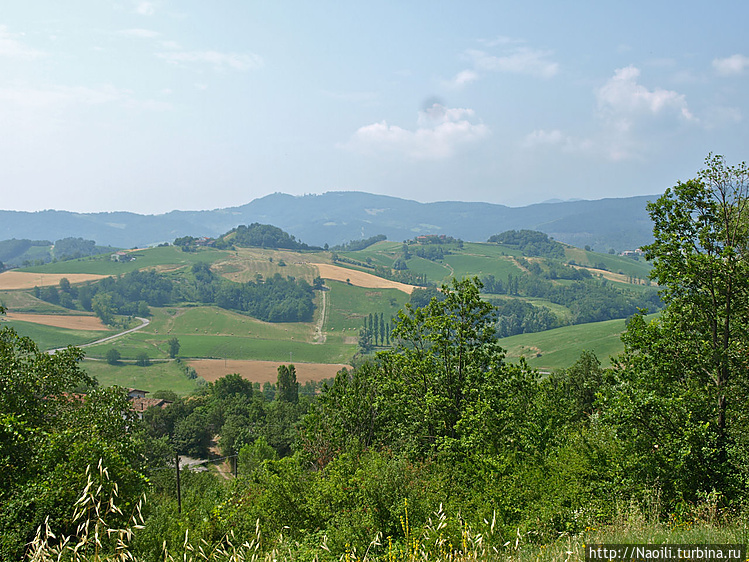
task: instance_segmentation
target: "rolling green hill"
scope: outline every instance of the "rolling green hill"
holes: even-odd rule
[[[173,291],[164,306],[150,306],[150,325],[118,339],[86,347],[86,369],[106,383],[135,384],[152,388],[174,388],[183,393],[195,385],[180,369],[169,367],[168,340],[176,337],[180,344],[180,357],[251,361],[263,360],[310,363],[348,363],[359,351],[358,334],[369,314],[381,315],[388,324],[409,301],[406,287],[374,275],[383,272],[396,281],[398,272],[390,269],[401,261],[406,270],[426,277],[429,284],[438,286],[453,277],[477,276],[492,281],[483,297],[499,303],[522,303],[511,310],[544,310],[563,327],[536,333],[522,333],[500,340],[512,361],[525,357],[532,366],[544,370],[563,368],[574,362],[583,349],[594,351],[606,365],[609,355],[622,351],[619,335],[624,327],[624,318],[564,327],[581,317],[581,305],[605,307],[605,299],[613,295],[635,305],[656,290],[645,283],[650,266],[644,260],[593,252],[563,245],[563,259],[524,255],[518,247],[494,243],[473,243],[449,239],[437,249],[428,247],[414,238],[408,244],[384,240],[360,250],[343,252],[282,250],[270,248],[240,248],[223,250],[201,247],[188,252],[172,245],[129,252],[136,259],[123,263],[112,261],[107,254],[24,269],[44,284],[44,274],[88,274],[118,276],[148,269],[174,287],[193,287],[193,295],[201,294],[193,265],[209,264],[214,278],[237,283],[267,279],[277,274],[303,279],[310,283],[320,274],[316,263],[352,271],[324,279],[324,289],[314,292],[314,316],[311,322],[263,322],[237,310],[228,310],[199,300],[180,300]],[[39,299],[47,293],[29,289],[3,290],[0,276],[0,301],[12,311],[65,315],[86,313],[78,300],[73,299],[74,310]],[[7,324],[40,341],[47,348],[89,343],[102,336],[97,333],[5,320]],[[118,366],[106,365],[105,355],[114,346],[124,361]],[[157,362],[149,367],[137,367],[132,363],[142,354]],[[563,301],[572,290],[583,291],[581,301]],[[74,286],[73,295],[95,280]],[[556,278],[557,274],[576,276],[583,280]],[[544,288],[548,295],[531,294]]]

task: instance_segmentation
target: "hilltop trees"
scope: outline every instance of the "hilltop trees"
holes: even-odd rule
[[[75,528],[72,519],[75,501],[85,485],[86,468],[101,461],[118,484],[120,497],[127,501],[135,501],[145,487],[143,468],[144,450],[137,436],[130,429],[137,423],[122,388],[97,389],[95,383],[78,365],[84,354],[73,347],[51,354],[41,351],[31,339],[20,336],[11,328],[0,328],[0,474],[0,506],[0,559],[15,560],[22,558],[24,548],[33,538],[36,528],[46,520],[56,533],[70,534]],[[87,387],[86,396],[78,392]]]
[[[275,248],[279,248],[295,250],[301,250],[314,249],[307,245],[296,240],[294,236],[275,226],[257,223],[253,223],[249,225],[241,225],[221,236],[217,241],[215,245],[219,248],[224,248],[233,245],[248,247]]]
[[[495,451],[503,448],[508,434],[517,431],[519,435],[524,424],[519,414],[527,410],[517,399],[519,391],[533,395],[532,378],[523,366],[512,366],[504,363],[504,353],[497,341],[493,306],[479,298],[480,281],[475,279],[456,280],[442,287],[442,299],[434,298],[424,307],[408,307],[399,313],[391,339],[392,349],[378,353],[375,360],[357,368],[353,374],[341,374],[321,398],[305,435],[318,434],[337,439],[346,433],[343,428],[355,427],[359,443],[368,446],[374,444],[424,454],[431,454],[476,448]],[[342,445],[336,441],[326,447],[317,442],[313,448],[334,449]],[[361,399],[346,394],[362,393]]]
[[[659,319],[646,323],[641,316],[631,321],[625,337],[626,352],[616,372],[619,384],[607,398],[611,414],[643,459],[652,476],[673,487],[672,493],[693,496],[694,492],[716,489],[727,492],[745,478],[743,457],[745,449],[747,368],[749,364],[747,321],[749,317],[749,169],[745,163],[729,167],[721,156],[709,155],[705,167],[695,179],[677,185],[648,207],[654,226],[654,243],[645,247],[646,257],[654,262],[653,277],[662,288],[661,295],[667,306]]]

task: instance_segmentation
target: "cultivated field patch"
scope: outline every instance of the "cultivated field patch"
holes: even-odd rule
[[[226,375],[236,373],[253,382],[263,383],[268,382],[275,383],[277,379],[278,367],[288,362],[249,360],[227,360],[203,359],[189,361],[188,364],[196,370],[197,374],[209,382],[213,382]],[[340,364],[294,363],[298,382],[304,383],[309,380],[318,381],[327,378],[334,378],[337,372],[343,368],[350,368],[350,365]]]
[[[86,282],[87,281],[98,280],[108,276],[96,274],[79,274],[75,273],[63,274],[56,273],[52,274],[48,273],[36,273],[16,271],[7,271],[0,274],[0,290],[16,290],[31,289],[35,287],[58,285],[62,278],[67,278],[69,282],[73,284]]]
[[[35,314],[9,312],[4,316],[10,321],[20,321],[73,330],[94,331],[107,331],[109,330],[101,321],[98,317],[94,316],[72,315],[57,315]]]
[[[371,274],[330,264],[317,263],[319,264],[314,264],[318,269],[321,278],[345,282],[349,281],[352,285],[360,287],[380,289],[389,288],[397,289],[410,295],[417,287],[381,278]]]

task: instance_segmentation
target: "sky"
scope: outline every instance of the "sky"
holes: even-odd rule
[[[422,201],[479,201],[519,206],[555,199],[594,199],[656,194],[697,174],[709,153],[723,154],[730,165],[748,159],[749,43],[746,33],[749,1],[730,1],[476,1],[411,0],[364,2],[281,0],[7,0],[0,10],[0,210],[129,211],[148,214],[238,206],[275,192],[299,195],[332,191],[362,191]]]

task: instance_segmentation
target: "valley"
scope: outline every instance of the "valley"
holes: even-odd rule
[[[477,277],[484,281],[484,297],[504,311],[503,330],[513,334],[499,340],[511,362],[525,358],[530,366],[546,373],[572,365],[583,350],[594,351],[604,365],[623,348],[618,336],[624,329],[624,315],[597,322],[577,322],[581,314],[579,301],[555,298],[555,291],[606,287],[608,298],[621,294],[637,305],[639,296],[656,292],[647,280],[649,265],[643,260],[589,251],[553,242],[557,256],[530,255],[520,247],[506,244],[465,242],[456,239],[420,237],[405,243],[381,240],[362,249],[298,250],[234,246],[230,248],[196,247],[188,251],[172,245],[128,251],[129,261],[115,261],[105,254],[12,270],[0,274],[0,301],[9,311],[0,321],[35,339],[43,349],[55,349],[68,345],[86,345],[85,369],[103,383],[188,393],[200,383],[234,371],[259,384],[273,379],[276,366],[287,362],[297,364],[300,380],[331,378],[342,367],[389,346],[384,333],[372,343],[362,346],[362,332],[372,314],[391,330],[393,321],[409,301],[415,306],[437,294],[433,289],[453,278]],[[89,303],[89,309],[63,294],[80,296],[87,288],[108,277],[123,279],[143,271],[176,288],[201,284],[195,280],[201,267],[209,271],[215,286],[228,282],[232,285],[252,283],[274,278],[293,278],[310,285],[319,282],[312,295],[313,314],[308,320],[284,322],[263,321],[241,310],[228,309],[192,295],[154,306],[141,301],[140,311],[151,316],[147,327],[98,344],[98,340],[138,325],[133,314],[114,314],[106,326]],[[183,368],[172,367],[167,344],[172,337],[179,341],[179,357],[197,373],[197,378],[186,378]],[[547,323],[525,328],[517,324],[537,312]],[[123,360],[117,365],[106,364],[106,353],[115,347]],[[426,281],[426,285],[404,283],[405,275]],[[150,364],[135,366],[136,357],[146,354]],[[69,294],[59,288],[71,286]],[[530,283],[525,289],[518,282]]]

